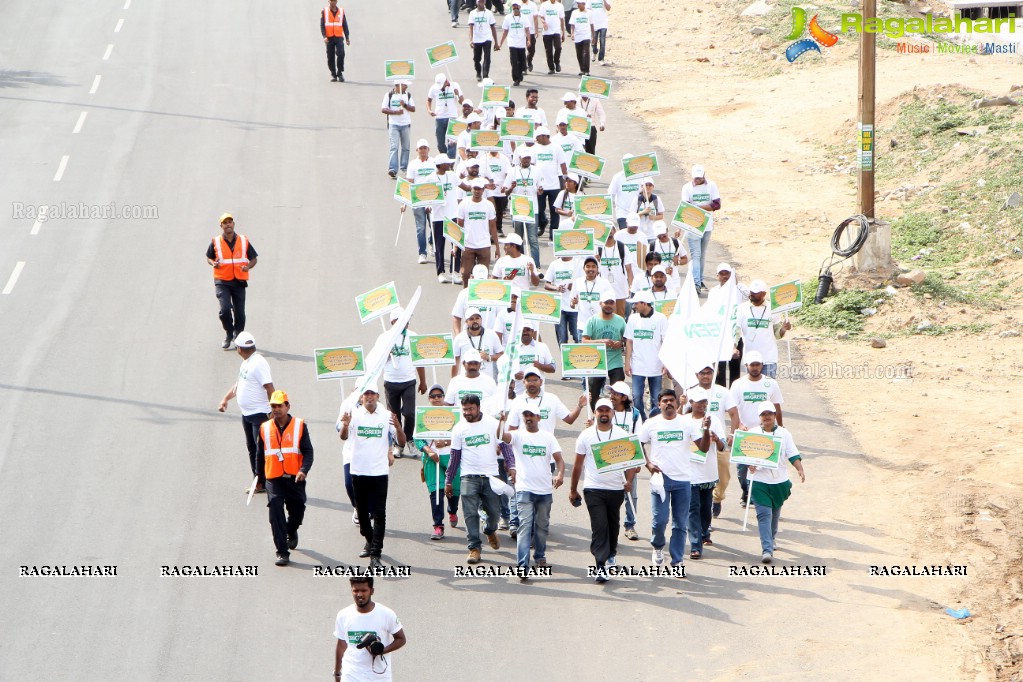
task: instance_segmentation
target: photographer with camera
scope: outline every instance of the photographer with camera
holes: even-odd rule
[[[369,681],[390,682],[392,678],[389,654],[406,644],[406,637],[396,614],[389,608],[373,601],[374,581],[372,576],[358,576],[349,578],[354,604],[340,610],[337,615],[334,634],[337,640],[334,671],[334,677],[347,682],[360,682]]]

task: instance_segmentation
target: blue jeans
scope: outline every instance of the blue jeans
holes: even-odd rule
[[[389,156],[388,169],[396,174],[407,168],[410,154],[410,125],[391,125],[389,128]]]
[[[461,499],[469,550],[480,549],[482,545],[480,534],[479,510],[481,505],[485,508],[488,517],[486,526],[484,530],[486,534],[491,534],[496,531],[500,510],[499,496],[493,490],[487,477],[462,476],[461,481]]]
[[[670,509],[672,528],[669,550],[672,564],[678,564],[683,562],[688,525],[691,491],[691,483],[687,481],[676,481],[664,475],[665,500],[663,500],[655,493],[651,492],[651,500],[653,511],[653,529],[651,543],[655,549],[662,549],[665,544],[665,533]]]
[[[702,552],[703,541],[710,539],[710,527],[712,516],[712,508],[714,487],[703,489],[696,485],[692,485],[689,512],[689,525],[688,529],[691,547],[692,551]]]
[[[518,526],[518,520],[517,509],[510,505],[507,497],[503,495],[498,496],[500,507],[500,515],[502,519],[509,521],[509,526]],[[505,467],[505,461],[502,456],[498,461],[499,468],[498,477],[501,481],[508,483],[507,471]]]
[[[460,5],[460,0],[447,0],[448,5],[450,12],[450,20],[453,22],[457,22]]]
[[[703,278],[705,267],[705,260],[712,232],[705,232],[700,240],[691,236],[687,236],[687,242],[690,252],[690,267],[693,268],[694,282],[698,285],[704,285]]]
[[[592,45],[593,53],[599,61],[603,61],[605,57],[606,39],[607,29],[595,29],[592,41]]]
[[[537,223],[529,223],[517,221],[513,221],[513,229],[520,237],[524,237],[528,242],[530,256],[534,262],[535,267],[539,270],[540,266],[539,255],[539,244],[537,232]]]
[[[762,374],[771,378],[776,379],[778,363],[764,363],[762,370]]]
[[[517,565],[521,567],[530,567],[530,548],[532,543],[534,547],[533,555],[536,562],[545,560],[546,543],[549,530],[550,514],[553,498],[553,494],[539,494],[522,491],[517,493],[515,498],[520,525],[517,537]]]
[[[634,482],[631,492],[626,494],[624,503],[625,511],[624,529],[628,530],[634,528],[637,522],[636,515],[638,500],[637,486]]]
[[[644,391],[647,384],[649,385],[650,393],[650,415],[653,416],[659,412],[657,395],[661,392],[662,380],[662,375],[652,376],[648,377],[632,374],[632,383],[633,403],[640,412],[641,416],[644,421],[647,419],[647,412],[644,407]]]
[[[446,139],[446,133],[449,120],[450,119],[437,117],[435,120],[435,134],[437,142],[437,148],[439,153],[446,153],[448,150],[448,145]]]
[[[429,215],[427,213],[427,209],[425,208],[412,208],[416,226],[417,242],[419,255],[425,256],[427,252],[427,231],[430,225]]]
[[[781,508],[775,508],[754,503],[757,518],[759,535],[763,552],[769,552],[773,554],[775,547],[775,538],[777,533],[780,517]]]
[[[571,333],[572,343],[580,343],[581,336],[577,326],[578,311],[570,311],[562,310],[560,321],[555,325],[556,336],[559,346],[569,342],[569,335]]]

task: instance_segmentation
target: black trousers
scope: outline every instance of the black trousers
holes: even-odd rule
[[[289,549],[287,543],[289,535],[294,534],[303,522],[306,504],[306,482],[296,482],[293,478],[281,477],[266,480],[266,488],[268,499],[269,518],[274,542],[277,553],[285,555],[289,555]]]
[[[353,475],[352,480],[355,493],[360,532],[365,539],[369,547],[371,557],[380,558],[382,550],[386,525],[386,508],[388,485],[388,475],[372,476]],[[368,509],[373,509],[373,518],[371,523]]]
[[[625,498],[625,490],[583,489],[583,497],[590,517],[591,533],[591,541],[590,550],[594,557],[597,567],[603,567],[610,556],[617,554],[621,507]]]
[[[603,377],[592,377],[588,378],[588,388],[590,396],[590,403],[591,411],[594,407],[606,382],[614,383],[625,380],[624,368],[616,368],[614,369],[609,369],[607,380]]]
[[[473,43],[473,61],[477,77],[489,78],[489,72],[491,64],[491,55],[492,41],[487,41],[482,43]]]
[[[390,412],[400,415],[406,439],[411,443],[415,424],[415,392],[417,381],[413,380],[406,382],[398,383],[384,382],[386,401],[387,407]]]
[[[509,197],[501,195],[503,196],[496,196],[491,198],[494,205],[496,216],[496,227],[499,235],[503,235],[503,215],[508,205]]]
[[[560,216],[555,209],[555,202],[561,189],[554,189],[550,190],[539,190],[537,195],[538,201],[538,209],[537,214],[539,233],[546,229],[549,222],[551,229],[551,235],[559,226]],[[548,221],[548,211],[550,216]]]
[[[331,37],[327,39],[326,50],[328,67],[333,77],[344,72],[345,46],[343,37]]]
[[[598,125],[592,125],[590,135],[584,143],[584,150],[589,154],[595,154],[598,134]]]
[[[496,7],[496,12],[503,14],[505,13],[504,0],[486,0],[485,5],[488,10],[494,10]]]
[[[513,84],[519,83],[523,80],[527,67],[527,63],[526,48],[520,48],[508,47],[510,59]]]
[[[537,40],[536,35],[532,35],[530,39],[527,42],[527,67],[530,72],[533,68],[533,60],[535,53]]]
[[[561,38],[560,34],[543,35],[546,58],[549,71],[555,71],[560,70],[561,46]]]
[[[575,48],[580,71],[584,74],[589,74],[590,68],[590,40],[585,40],[583,41],[575,42]]]
[[[261,425],[269,419],[271,415],[258,413],[251,415],[243,415],[242,420],[246,438],[246,443],[251,471],[253,475],[257,477],[259,486],[265,485],[265,464],[257,459],[257,442]]]
[[[236,335],[244,330],[246,321],[245,308],[246,293],[247,287],[239,285],[233,282],[229,283],[218,281],[215,284],[216,296],[220,305],[219,318],[225,331],[229,334]]]
[[[739,357],[728,360],[719,362],[717,372],[715,379],[716,384],[726,388],[730,387],[732,383],[740,377],[743,351],[743,340],[739,339],[737,346],[739,353]]]
[[[459,272],[461,268],[461,251],[455,247],[449,244],[447,239],[443,235],[443,221],[433,221],[433,227],[435,258],[436,271],[438,275],[444,274],[446,270],[445,250],[446,246],[451,246],[454,260],[453,267],[450,272]]]

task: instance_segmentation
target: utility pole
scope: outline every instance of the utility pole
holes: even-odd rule
[[[892,267],[890,226],[886,223],[876,221],[874,204],[875,192],[875,155],[876,151],[875,114],[876,34],[862,30],[859,36],[860,45],[858,95],[859,115],[858,138],[858,211],[870,221],[870,231],[866,242],[856,256],[856,267],[859,272],[886,271]],[[876,0],[862,0],[863,25],[876,17]]]

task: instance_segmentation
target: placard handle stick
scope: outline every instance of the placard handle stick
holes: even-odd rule
[[[438,459],[435,464],[436,468],[436,488],[435,492],[436,498],[436,504],[440,506],[442,498],[441,491],[441,470],[439,458],[438,454]],[[442,513],[442,519],[443,517],[443,511]]]
[[[433,382],[434,384],[438,384],[437,370],[437,366],[433,365],[431,369],[432,369],[432,376]]]
[[[791,342],[790,338],[786,337],[787,353],[788,357],[789,375],[791,378],[792,374],[792,363]],[[788,314],[786,311],[784,318],[784,322],[787,323],[788,321]]]
[[[382,327],[383,332],[386,333],[387,331],[387,327],[385,322],[383,316],[381,316],[377,319],[379,319]]]
[[[345,398],[345,391],[344,378],[340,378],[342,379],[339,379],[340,391],[341,401],[344,402]]]
[[[395,240],[394,246],[397,246],[404,217],[407,207],[403,204],[401,209],[399,222]]]
[[[745,508],[742,531],[746,531],[748,522],[749,509],[752,504],[752,487],[753,481],[749,481],[749,484],[747,492],[747,503]]]
[[[246,501],[246,506],[250,506],[249,505],[255,491],[256,486],[258,482],[258,474],[253,480]]]

